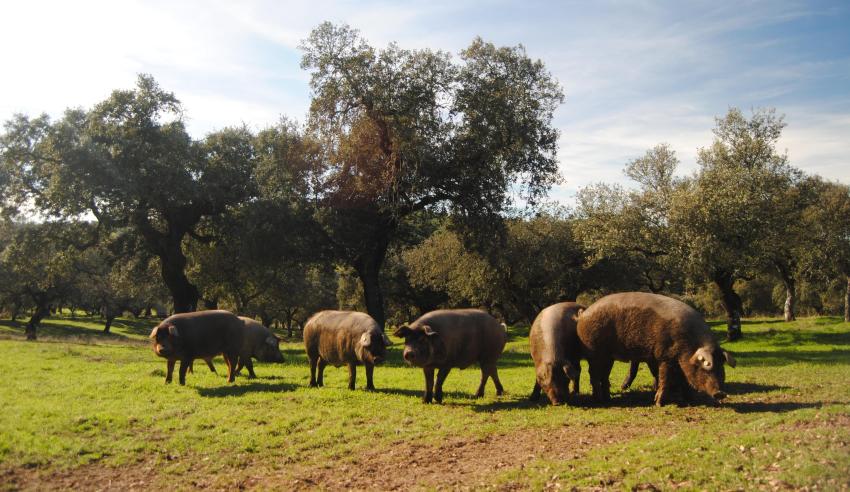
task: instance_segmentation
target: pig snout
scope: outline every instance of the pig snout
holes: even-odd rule
[[[712,396],[715,400],[719,402],[727,397],[726,393],[722,391],[716,391]]]
[[[172,355],[172,351],[170,347],[167,347],[160,344],[157,344],[154,349],[155,353],[160,356],[163,357],[168,357]]]
[[[415,354],[413,350],[408,349],[404,349],[403,356],[404,360],[410,363],[414,362],[415,358]]]

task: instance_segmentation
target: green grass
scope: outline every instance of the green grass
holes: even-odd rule
[[[568,459],[555,446],[520,457],[502,450],[501,464],[476,475],[470,487],[516,487],[538,489],[553,486],[636,488],[737,489],[817,486],[821,489],[839,489],[850,481],[850,325],[835,318],[811,318],[789,323],[766,319],[744,322],[745,340],[723,345],[735,354],[739,368],[727,371],[730,398],[723,406],[652,407],[649,372],[644,367],[630,392],[615,395],[609,407],[595,407],[585,395],[580,407],[552,407],[527,401],[535,373],[528,353],[527,328],[514,328],[498,370],[508,395],[496,399],[490,383],[483,399],[472,399],[480,375],[477,368],[452,371],[447,380],[444,405],[421,404],[423,373],[402,364],[398,342],[391,350],[388,362],[375,370],[376,392],[362,391],[366,376],[360,368],[356,391],[347,391],[347,369],[327,368],[324,389],[307,388],[309,371],[300,342],[284,343],[285,364],[255,364],[258,379],[226,384],[223,361],[217,359],[218,376],[199,363],[184,387],[164,384],[165,362],[154,355],[146,343],[152,321],[118,319],[111,334],[101,334],[99,320],[87,318],[45,320],[37,342],[22,341],[23,324],[0,320],[0,405],[0,486],[39,488],[81,476],[107,479],[141,474],[149,485],[173,484],[176,477],[187,487],[247,485],[281,489],[329,464],[358,466],[366,455],[388,475],[399,475],[401,488],[434,487],[440,484],[405,467],[404,457],[393,457],[394,450],[435,450],[433,460],[441,460],[446,443],[543,437],[565,431]],[[617,363],[612,374],[612,388],[618,388],[628,366]],[[582,392],[590,391],[586,369],[582,374]],[[336,489],[332,483],[306,483]]]

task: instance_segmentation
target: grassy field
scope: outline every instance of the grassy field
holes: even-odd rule
[[[347,369],[327,368],[324,389],[308,388],[309,370],[300,342],[285,343],[286,364],[255,364],[258,379],[226,384],[224,362],[217,358],[218,376],[199,363],[184,387],[164,384],[165,362],[154,355],[146,342],[152,321],[117,319],[111,335],[101,334],[97,319],[46,319],[37,342],[23,342],[23,325],[0,319],[0,407],[0,489],[252,488],[271,489],[434,489],[438,488],[553,489],[786,489],[842,490],[850,486],[850,327],[836,318],[810,318],[791,323],[755,319],[744,324],[745,340],[724,345],[738,359],[738,368],[728,370],[730,398],[722,406],[652,407],[649,373],[644,367],[631,392],[616,393],[610,406],[596,408],[585,394],[579,407],[557,407],[527,402],[535,374],[528,352],[527,328],[511,328],[509,343],[498,367],[507,395],[496,399],[491,382],[483,399],[472,399],[479,377],[478,369],[455,370],[447,377],[444,405],[422,405],[423,373],[402,364],[397,339],[386,365],[375,369],[376,392],[364,392],[365,374],[360,370],[357,391],[346,390]],[[611,388],[618,387],[628,366],[615,364]],[[583,392],[590,390],[586,369],[582,375]]]

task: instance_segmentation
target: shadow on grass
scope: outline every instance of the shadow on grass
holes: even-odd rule
[[[107,333],[102,330],[98,330],[77,326],[72,323],[79,322],[88,322],[88,320],[79,318],[74,320],[70,319],[50,319],[46,322],[42,322],[37,328],[36,334],[40,338],[58,338],[82,340],[105,340],[118,341],[131,340],[125,335],[111,332]],[[5,320],[0,320],[0,330],[8,334],[25,338],[25,322]]]
[[[374,392],[378,393],[401,396],[416,398],[418,400],[422,400],[424,397],[424,380],[423,382],[423,388],[419,390],[392,388],[387,388],[377,387]],[[443,391],[443,403],[450,403],[449,400],[462,399],[471,399],[472,395],[466,393],[453,391]]]
[[[818,402],[807,403],[801,402],[735,402],[731,403],[725,403],[721,406],[732,409],[737,413],[763,413],[767,412],[774,413],[781,413],[804,409],[816,408],[820,408],[826,403]]]
[[[293,391],[299,387],[295,384],[279,382],[273,383],[258,382],[255,380],[251,380],[255,382],[228,385],[215,388],[197,388],[198,394],[204,397],[216,397],[239,396],[249,393],[258,392],[280,392]]]
[[[80,341],[84,342],[103,341],[122,342],[129,341],[140,344],[141,340],[127,335],[147,336],[157,320],[143,318],[135,319],[119,318],[114,321],[109,332],[103,332],[104,320],[96,316],[78,316],[74,318],[60,317],[49,317],[42,321],[37,328],[36,332],[39,339],[62,339],[70,341]],[[7,320],[0,320],[0,333],[17,337],[25,338],[25,329],[26,321],[22,320],[15,321]],[[79,326],[82,324],[87,324],[95,326]]]
[[[802,362],[827,365],[832,364],[841,364],[846,365],[850,364],[850,350],[837,349],[826,351],[806,351],[798,350],[776,351],[765,351],[735,352],[735,355],[741,363],[750,366],[782,366]]]
[[[590,394],[585,393],[572,398],[566,406],[585,408],[629,408],[650,407],[654,406],[655,392],[650,390],[630,390],[622,393],[615,393],[610,401],[606,403],[596,402]],[[508,409],[538,408],[550,405],[549,400],[542,394],[538,401],[532,401],[528,399],[497,401],[471,405],[472,410],[479,412],[489,412]],[[772,411],[771,407],[775,407],[777,411],[788,411],[800,408],[820,407],[821,403],[753,403],[742,402],[721,405],[731,407],[737,412],[741,413],[763,411]],[[750,394],[790,389],[785,386],[759,384],[755,383],[727,383],[726,388],[728,392],[732,397]],[[677,394],[669,405],[687,407],[712,407],[716,405],[712,399],[702,393],[694,392],[691,402],[684,402]],[[788,409],[783,410],[786,405]]]
[[[731,395],[741,395],[751,393],[764,393],[781,390],[787,390],[791,387],[769,384],[764,384],[741,382],[726,382],[723,388]]]

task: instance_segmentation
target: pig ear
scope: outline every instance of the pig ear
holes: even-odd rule
[[[395,336],[401,338],[405,338],[409,336],[412,332],[412,331],[408,325],[403,325],[397,329],[393,334]]]
[[[423,325],[422,327],[422,331],[424,332],[426,336],[430,337],[434,336],[438,336],[438,333],[432,329],[429,325]]]
[[[710,371],[713,367],[713,358],[710,352],[707,347],[701,347],[695,351],[694,355],[691,357],[690,362],[695,365],[696,365],[705,370]]]
[[[572,319],[575,321],[579,321],[578,320],[584,311],[584,308],[580,308],[572,315]]]
[[[736,361],[735,359],[729,351],[723,350],[723,352],[724,358],[727,364],[734,368],[736,367]]]
[[[153,328],[149,336],[149,338],[154,339],[156,338],[159,328],[159,326],[157,326]]]
[[[371,343],[371,338],[369,333],[363,333],[361,336],[359,341],[360,345],[365,346],[369,346]]]
[[[168,325],[168,330],[170,335],[177,337],[180,336],[177,326],[173,325]]]
[[[573,380],[577,379],[580,375],[580,371],[577,371],[575,367],[569,362],[568,362],[562,366],[565,373],[569,379]]]

